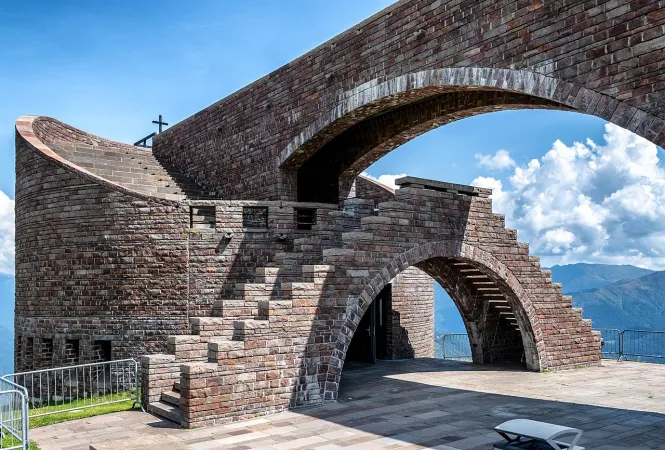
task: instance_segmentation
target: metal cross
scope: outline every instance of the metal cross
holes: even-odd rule
[[[152,123],[157,124],[159,125],[159,129],[158,133],[161,133],[162,131],[162,126],[164,125],[168,126],[168,123],[164,122],[163,121],[161,113],[159,116],[159,120],[157,121],[152,121]]]

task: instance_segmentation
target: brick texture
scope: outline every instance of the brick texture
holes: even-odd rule
[[[179,421],[187,427],[222,422],[336,399],[343,361],[358,324],[376,295],[390,282],[393,287],[388,349],[392,358],[430,356],[433,351],[433,278],[449,291],[466,322],[475,363],[513,362],[535,371],[597,364],[600,359],[600,340],[550,275],[517,239],[515,230],[506,229],[503,216],[492,213],[488,189],[410,178],[401,179],[396,192],[362,176],[342,185],[350,195],[339,204],[258,200],[226,200],[211,198],[208,191],[165,192],[140,176],[137,182],[104,173],[113,161],[122,173],[142,172],[143,163],[133,162],[138,150],[124,152],[124,145],[95,138],[51,119],[26,117],[17,122],[17,270],[16,335],[20,347],[15,360],[18,370],[107,359],[142,356],[143,397],[150,410],[158,411],[161,400],[178,398]],[[306,227],[298,227],[298,209],[311,211]],[[187,178],[188,186],[200,186]]]
[[[151,410],[159,412],[161,401],[175,403],[174,419],[189,427],[236,420],[294,407],[336,400],[345,357],[359,322],[379,293],[391,282],[393,294],[389,345],[392,357],[430,356],[433,350],[433,279],[446,289],[462,314],[471,342],[474,363],[510,362],[536,371],[595,365],[600,363],[600,337],[540,264],[491,206],[490,190],[414,178],[401,179],[395,192],[359,175],[374,160],[429,129],[476,114],[515,108],[563,109],[596,115],[664,145],[663,96],[664,1],[608,0],[432,1],[402,0],[295,61],[156,136],[153,152],[96,137],[46,117],[22,117],[16,123],[16,370],[107,359],[142,356],[143,399]]]
[[[454,113],[431,119],[447,122],[478,113],[472,98],[500,90],[515,96],[497,100],[483,111],[511,108],[519,97],[520,107],[561,107],[595,115],[635,132],[660,145],[665,145],[664,87],[665,3],[661,0],[481,0],[402,0],[295,60],[167,130],[155,138],[155,154],[199,180],[227,199],[297,199],[298,179],[309,175],[296,172],[304,160],[280,170],[279,156],[288,150],[304,145],[317,150],[349,128],[383,111],[407,108],[414,100],[451,102],[450,96],[466,96]],[[417,81],[427,72],[447,68],[461,71],[434,89]],[[387,83],[399,91],[399,95],[375,96]],[[331,183],[335,173],[323,172],[321,183]],[[479,68],[478,76],[470,75],[468,68]],[[340,170],[334,160],[330,171]],[[390,141],[390,129],[384,128]],[[399,143],[409,138],[401,135]]]

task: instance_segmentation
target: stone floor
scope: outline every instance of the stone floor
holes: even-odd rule
[[[386,361],[373,366],[354,366],[345,368],[339,402],[315,408],[302,409],[247,421],[201,429],[186,430],[142,412],[125,412],[74,421],[31,430],[31,436],[44,450],[61,449],[132,449],[193,450],[216,449],[242,450],[249,449],[416,449],[420,448],[451,449],[490,449],[500,438],[491,428],[504,421],[514,418],[530,418],[584,429],[583,444],[588,449],[665,449],[665,365],[628,362],[605,361],[602,367],[550,373],[528,373],[508,368],[480,367],[471,364],[429,359],[419,359],[412,361]]]

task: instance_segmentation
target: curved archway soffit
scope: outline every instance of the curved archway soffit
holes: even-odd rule
[[[644,111],[608,96],[586,88],[580,85],[526,70],[475,68],[441,68],[405,74],[380,83],[376,78],[344,93],[336,106],[320,117],[291,141],[278,157],[278,163],[281,168],[295,169],[301,166],[315,151],[350,127],[384,110],[441,93],[470,89],[507,91],[529,95],[554,102],[578,112],[597,116],[635,133],[659,145],[665,136],[665,121]]]

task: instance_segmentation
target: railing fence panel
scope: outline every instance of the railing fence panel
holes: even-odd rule
[[[17,373],[3,376],[3,378],[23,387],[26,392],[30,417],[37,417],[121,402],[134,401],[135,405],[141,405],[139,394],[139,370],[138,363],[132,359],[111,361]]]
[[[29,449],[29,444],[28,399],[27,392],[24,388],[0,377],[0,449],[4,450],[15,449]]]
[[[607,359],[630,360],[646,362],[665,363],[665,331],[631,330],[624,330],[605,328],[595,330],[601,333],[601,356]],[[471,361],[471,349],[467,335],[462,333],[457,334],[445,334],[441,337],[442,343],[442,358],[448,360]]]
[[[596,330],[601,332],[601,354],[603,358],[620,358],[622,350],[622,334],[619,329],[601,328]]]
[[[472,359],[470,343],[467,334],[460,333],[458,334],[444,334],[442,337],[442,358],[448,360],[467,361],[471,361]]]
[[[622,359],[634,359],[647,362],[665,362],[660,360],[665,358],[665,332],[659,331],[633,330],[624,330],[622,333],[622,351],[621,355]]]

